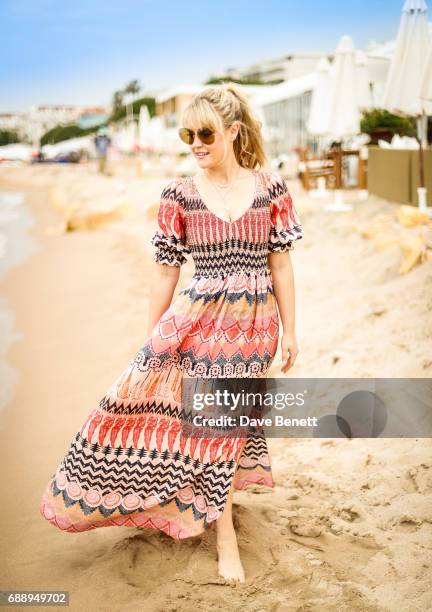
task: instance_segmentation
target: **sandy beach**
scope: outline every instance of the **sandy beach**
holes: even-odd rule
[[[112,177],[99,177],[94,163],[0,167],[0,191],[20,192],[35,221],[28,231],[37,248],[2,274],[1,283],[2,304],[12,315],[1,370],[11,391],[0,411],[0,440],[4,501],[1,507],[2,590],[69,590],[71,610],[136,611],[238,610],[284,612],[299,610],[407,611],[432,609],[430,586],[432,531],[432,460],[430,439],[274,439],[268,441],[276,488],[252,487],[234,493],[234,515],[247,579],[244,585],[230,586],[218,578],[214,530],[186,541],[175,541],[159,531],[105,528],[77,535],[56,530],[41,517],[38,508],[43,488],[63,456],[77,430],[109,386],[144,342],[152,255],[150,243],[160,192],[171,176],[161,171],[144,175],[134,161],[117,165]],[[323,211],[326,200],[312,200],[296,180],[287,183],[303,222],[304,238],[296,243],[292,256],[296,282],[296,329],[300,352],[291,377],[432,377],[432,260],[424,260],[405,274],[399,274],[403,254],[398,244],[381,250],[357,229],[381,216],[395,232],[403,231],[389,220],[398,206],[372,196],[360,202],[353,191],[345,195],[355,210],[343,214]],[[182,268],[178,291],[193,272],[192,260]],[[281,376],[279,353],[269,375]],[[415,235],[419,228],[403,229],[404,235]]]

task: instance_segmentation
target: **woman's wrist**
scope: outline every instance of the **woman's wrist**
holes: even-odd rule
[[[283,329],[282,335],[287,336],[295,336],[295,330],[293,328],[289,328],[287,329]]]

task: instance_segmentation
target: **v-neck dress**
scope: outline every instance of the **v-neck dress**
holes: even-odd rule
[[[240,490],[251,484],[273,487],[274,483],[265,435],[204,437],[188,436],[182,425],[182,383],[185,377],[206,378],[264,378],[276,354],[279,335],[279,319],[268,256],[270,252],[285,252],[294,248],[293,242],[303,236],[299,217],[285,182],[278,172],[270,170],[254,170],[256,180],[253,201],[239,218],[231,222],[223,220],[208,208],[200,196],[192,176],[172,179],[162,191],[156,229],[152,241],[156,263],[180,267],[192,256],[195,267],[194,274],[160,318],[143,345],[91,412],[74,437],[66,454],[47,484],[40,503],[40,512],[52,525],[69,532],[80,532],[102,527],[121,526],[158,529],[178,540],[200,534],[222,514],[231,485]]]

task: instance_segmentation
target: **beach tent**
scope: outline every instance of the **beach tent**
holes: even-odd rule
[[[427,18],[427,6],[425,0],[406,0],[403,9],[396,41],[395,51],[392,59],[383,97],[383,107],[396,115],[417,117],[419,149],[420,185],[418,189],[419,207],[427,212],[426,197],[426,190],[424,184],[424,172],[423,149],[427,144],[426,128],[427,124],[427,115],[432,114],[432,107],[429,63],[432,43]]]

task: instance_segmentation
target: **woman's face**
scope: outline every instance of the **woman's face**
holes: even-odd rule
[[[236,122],[222,132],[217,130],[215,133],[215,139],[213,143],[208,145],[200,141],[197,131],[200,128],[195,128],[195,138],[190,148],[192,154],[196,160],[200,168],[204,169],[219,165],[224,162],[233,151],[233,143],[237,135],[240,125]]]

